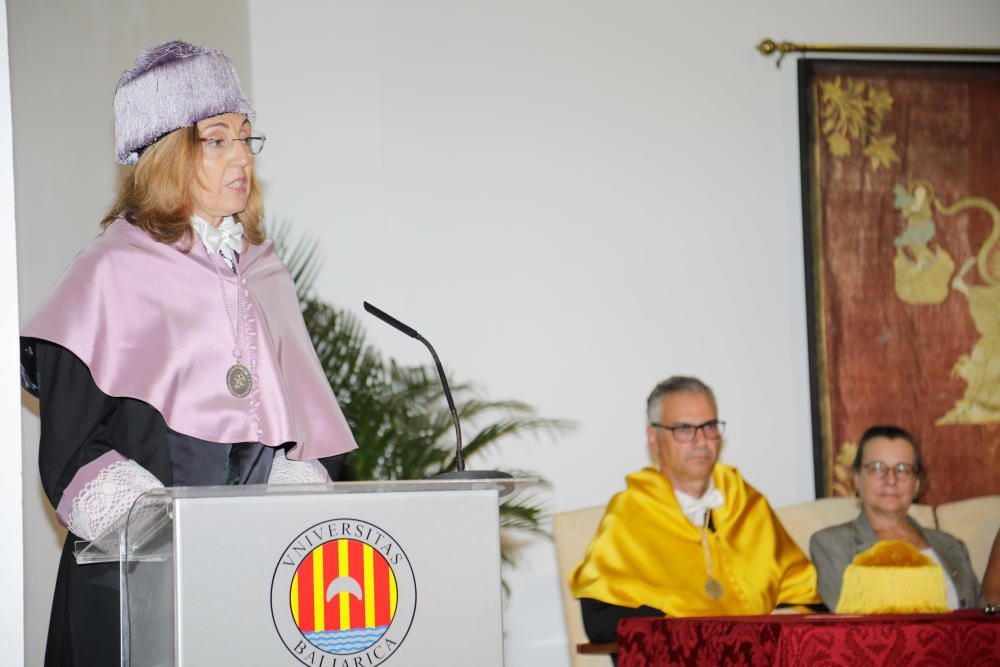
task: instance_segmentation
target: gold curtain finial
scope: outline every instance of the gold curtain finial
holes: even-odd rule
[[[780,53],[776,62],[776,68],[779,68],[783,60],[788,53],[807,50],[806,46],[786,41],[778,43],[769,38],[764,38],[757,46],[757,51],[766,57],[776,52]]]
[[[776,67],[780,68],[783,59],[790,53],[807,53],[811,52],[832,53],[856,53],[904,55],[930,55],[937,56],[946,55],[1000,57],[1000,48],[970,47],[936,47],[914,46],[858,45],[836,45],[808,44],[785,41],[777,42],[770,38],[765,38],[756,47],[759,53],[766,58],[778,52]]]

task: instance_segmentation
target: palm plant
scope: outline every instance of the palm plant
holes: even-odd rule
[[[453,424],[434,366],[405,366],[386,359],[366,341],[365,329],[353,314],[315,298],[312,287],[319,268],[315,245],[302,238],[290,244],[288,224],[280,224],[271,234],[295,281],[306,325],[326,376],[339,401],[359,447],[345,457],[342,480],[365,480],[424,479],[456,468]],[[448,379],[464,429],[473,433],[462,446],[466,461],[519,435],[543,433],[553,435],[572,427],[568,421],[539,417],[533,407],[516,400],[490,400],[480,397],[473,385]],[[516,533],[546,534],[541,526],[545,508],[536,492],[527,491],[506,500],[500,506],[502,556],[506,564],[514,563],[518,544]],[[507,471],[519,476],[537,476],[525,471]]]

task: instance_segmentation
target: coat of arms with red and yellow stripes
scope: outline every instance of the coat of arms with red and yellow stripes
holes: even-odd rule
[[[384,531],[369,523],[354,519],[336,519],[313,527],[303,533],[287,548],[276,570],[272,591],[272,611],[276,626],[287,648],[305,664],[319,664],[316,657],[325,654],[333,657],[365,654],[365,664],[377,665],[390,656],[402,641],[411,623],[415,606],[415,585],[408,559],[395,541]],[[279,601],[284,589],[284,601]]]

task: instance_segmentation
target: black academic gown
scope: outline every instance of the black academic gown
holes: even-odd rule
[[[166,486],[180,486],[266,483],[275,450],[257,443],[220,444],[203,441],[170,430],[158,410],[139,400],[106,396],[96,385],[86,365],[67,349],[46,341],[22,338],[22,383],[28,391],[39,397],[41,425],[39,467],[43,489],[54,508],[59,504],[64,490],[80,468],[112,449],[147,469]],[[119,663],[119,564],[76,565],[72,548],[79,538],[69,532],[61,557],[54,594],[46,650],[45,667],[111,667]]]

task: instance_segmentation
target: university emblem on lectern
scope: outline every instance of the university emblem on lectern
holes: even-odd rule
[[[369,667],[381,664],[397,650],[406,637],[415,613],[416,591],[414,576],[409,560],[399,544],[383,530],[368,522],[340,517],[317,524],[304,531],[286,547],[276,567],[271,588],[271,610],[277,632],[288,650],[303,664],[312,667]]]

